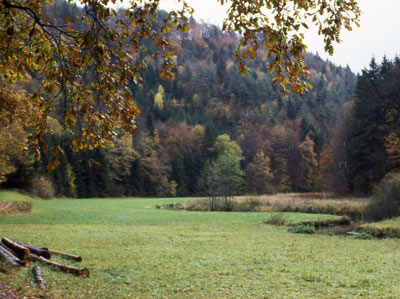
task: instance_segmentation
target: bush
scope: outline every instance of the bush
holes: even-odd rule
[[[53,185],[49,177],[43,175],[39,175],[34,178],[32,184],[32,193],[37,196],[44,199],[49,199],[54,197],[55,193],[55,191]]]
[[[316,228],[330,227],[339,226],[349,225],[351,223],[351,219],[350,218],[346,216],[341,216],[343,217],[332,218],[321,220],[303,221],[295,223],[295,225],[308,226],[310,226]]]
[[[288,229],[288,232],[294,233],[309,234],[314,234],[315,232],[315,228],[311,226],[299,225],[301,226],[295,226]]]
[[[273,215],[268,219],[263,222],[265,224],[273,225],[277,226],[281,226],[285,225],[286,222],[284,218],[283,214],[280,213],[280,214]]]
[[[360,226],[357,228],[357,232],[364,233],[368,234],[376,238],[400,238],[400,228],[396,223],[378,222],[376,223],[372,223],[364,224]]]
[[[373,239],[373,236],[367,233],[363,232],[358,232],[352,231],[347,233],[348,235],[355,239],[365,239],[363,240]]]
[[[125,189],[123,185],[117,183],[113,181],[109,183],[109,187],[108,188],[109,194],[112,194],[113,197],[121,197],[125,196]]]
[[[391,174],[385,177],[377,186],[374,191],[371,203],[365,208],[364,213],[364,221],[378,221],[395,217],[400,216],[400,173],[395,174]]]

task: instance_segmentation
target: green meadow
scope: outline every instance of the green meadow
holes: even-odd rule
[[[83,262],[73,262],[56,256],[52,258],[58,262],[89,268],[91,277],[79,277],[42,265],[48,290],[43,292],[36,287],[30,268],[0,274],[0,279],[26,295],[40,295],[46,298],[352,298],[359,297],[382,298],[400,298],[400,243],[399,239],[375,240],[358,240],[340,236],[291,234],[286,227],[278,227],[262,224],[274,213],[195,212],[154,209],[156,205],[189,200],[185,198],[145,198],[36,200],[8,191],[1,191],[0,201],[13,200],[29,200],[33,206],[32,213],[10,216],[0,216],[0,236],[82,256]],[[285,213],[284,217],[291,222],[329,218],[333,216],[313,214]]]

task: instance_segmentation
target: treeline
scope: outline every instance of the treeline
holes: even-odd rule
[[[100,197],[105,196],[181,196],[204,195],[204,176],[211,164],[218,160],[213,149],[219,137],[226,134],[240,149],[241,187],[236,192],[253,194],[280,191],[309,191],[333,189],[343,191],[358,191],[376,180],[372,177],[363,181],[360,177],[361,166],[354,167],[358,155],[355,149],[366,145],[349,140],[358,135],[353,127],[350,132],[352,99],[357,78],[349,68],[338,67],[322,59],[317,55],[307,55],[306,61],[312,76],[310,80],[314,88],[302,97],[294,93],[282,94],[279,85],[272,83],[272,75],[268,73],[265,64],[267,58],[260,49],[256,54],[256,58],[247,62],[251,69],[244,77],[240,75],[232,51],[238,46],[238,40],[234,34],[226,34],[215,26],[196,22],[192,18],[188,34],[172,32],[171,36],[182,55],[176,57],[175,80],[163,81],[159,74],[160,60],[151,56],[152,47],[148,44],[147,69],[142,72],[143,81],[129,84],[142,113],[138,120],[138,131],[132,136],[116,131],[115,146],[86,151],[72,152],[68,138],[59,122],[60,117],[55,110],[49,119],[49,127],[54,134],[48,134],[45,141],[48,145],[47,153],[40,162],[25,158],[14,161],[15,171],[7,176],[7,181],[2,185],[9,187],[30,188],[54,196]],[[56,18],[65,18],[73,9],[63,1],[56,1],[53,7],[49,7],[47,13]],[[367,70],[359,79],[354,109],[366,107],[356,101],[361,101],[363,76],[369,76]],[[60,165],[54,161],[54,151],[60,152]],[[56,168],[49,172],[46,167],[53,161]],[[375,135],[385,141],[386,129],[384,136],[379,132]],[[365,79],[364,86],[369,86]]]
[[[400,168],[400,140],[399,136],[400,132],[400,59],[398,56],[391,62],[385,56],[379,66],[373,58],[368,69],[363,71],[358,78],[356,89],[356,95],[348,122],[350,123],[346,136],[348,145],[347,150],[347,158],[349,162],[348,190],[353,193],[370,192],[375,185],[387,174],[397,172]]]

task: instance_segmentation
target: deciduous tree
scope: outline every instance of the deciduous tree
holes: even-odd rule
[[[24,146],[26,146],[28,135],[24,129],[23,125],[29,123],[30,125],[35,115],[35,109],[30,110],[30,106],[22,89],[16,85],[6,86],[3,81],[0,81],[0,184],[6,180],[6,175],[16,171],[16,165],[21,163],[24,159],[22,156],[22,150]]]
[[[318,164],[316,159],[316,155],[314,151],[314,143],[311,138],[307,136],[304,142],[298,146],[298,151],[299,155],[298,156],[298,176],[294,180],[294,184],[296,189],[300,191],[312,191],[314,187],[316,178],[316,173]]]
[[[400,166],[400,139],[397,133],[396,132],[392,132],[387,136],[385,138],[385,142],[386,140],[385,146],[391,168],[394,170],[398,170]]]
[[[223,198],[226,210],[230,208],[230,201],[233,196],[238,194],[244,183],[244,178],[243,180],[244,173],[241,168],[240,163],[243,158],[242,152],[239,145],[235,141],[231,141],[229,135],[225,134],[217,137],[213,147],[210,149],[216,156],[207,164],[203,173],[203,177],[202,182],[203,182],[206,194],[209,196],[212,210],[214,208],[213,204],[217,198]]]
[[[121,133],[113,142],[113,146],[108,146],[106,152],[110,170],[109,175],[110,179],[116,183],[121,182],[124,178],[129,176],[132,164],[135,160],[139,158],[139,154],[133,149],[132,140],[132,136],[127,133]]]
[[[265,155],[263,151],[259,151],[253,161],[248,164],[246,168],[246,180],[247,188],[248,192],[258,194],[264,194],[272,192],[272,183],[273,175],[271,171],[270,165],[270,161],[269,157]]]

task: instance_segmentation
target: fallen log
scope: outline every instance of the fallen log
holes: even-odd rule
[[[47,259],[51,259],[51,255],[48,249],[46,248],[41,248],[27,243],[15,242],[18,244],[30,250],[30,252],[39,256],[41,256]]]
[[[2,238],[2,243],[12,250],[16,254],[19,259],[24,260],[29,260],[30,256],[30,250],[23,246],[5,237]]]
[[[31,258],[38,261],[57,267],[63,271],[75,274],[79,276],[85,276],[89,277],[89,270],[86,268],[80,268],[67,265],[60,264],[56,262],[48,260],[43,257],[35,255],[36,254],[31,254]]]
[[[19,268],[20,266],[16,261],[5,252],[4,248],[1,247],[0,250],[0,259],[4,260],[8,265],[14,268]]]
[[[82,261],[82,257],[75,255],[67,253],[57,251],[53,250],[47,250],[52,254],[59,255],[70,258],[78,262],[81,262]]]
[[[0,250],[3,254],[7,255],[8,258],[12,260],[20,266],[26,267],[27,269],[31,265],[29,261],[21,260],[14,254],[15,253],[3,244],[0,244]]]
[[[34,266],[33,269],[33,273],[35,277],[37,283],[40,289],[45,290],[46,288],[44,280],[44,278],[42,270],[40,266]]]

